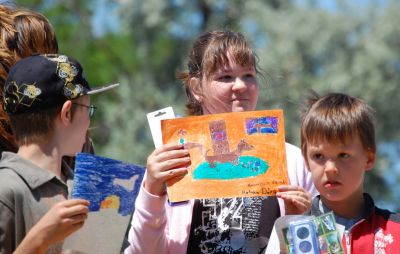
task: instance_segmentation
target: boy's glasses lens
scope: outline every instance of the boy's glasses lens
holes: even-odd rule
[[[91,119],[94,115],[96,111],[97,107],[94,105],[93,104],[88,106],[89,105],[85,105],[77,103],[73,103],[73,104],[84,107],[88,108],[88,114]]]
[[[91,119],[94,115],[96,111],[97,107],[93,105],[90,105],[89,108],[89,116]]]

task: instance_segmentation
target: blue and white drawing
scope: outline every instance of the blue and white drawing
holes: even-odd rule
[[[74,186],[72,192],[72,198],[82,198],[90,201],[89,212],[88,216],[83,227],[66,239],[63,245],[64,250],[73,250],[88,254],[111,253],[119,253],[131,216],[134,210],[134,203],[139,191],[145,171],[143,167],[108,158],[97,156],[90,154],[81,153],[77,155],[75,165]]]
[[[138,193],[144,173],[144,168],[139,166],[112,159],[84,153],[79,153],[76,158],[74,180],[74,187],[72,193],[72,198],[82,198],[90,201],[89,211],[97,211],[108,208],[118,208],[118,213],[124,216],[129,215],[133,212],[134,206],[134,202]]]

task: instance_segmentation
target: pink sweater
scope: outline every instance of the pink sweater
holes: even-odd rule
[[[129,233],[129,238],[130,246],[125,250],[125,254],[139,253],[152,254],[161,254],[165,253],[182,254],[186,253],[192,219],[192,215],[194,200],[171,206],[167,201],[167,196],[155,196],[147,192],[142,186],[136,201],[135,211],[131,222],[132,226]],[[299,148],[290,144],[286,143],[286,150],[289,180],[292,185],[300,185],[314,196],[318,194],[312,182],[311,175],[305,167],[304,161]],[[284,208],[283,201],[279,199],[281,215],[284,215]]]

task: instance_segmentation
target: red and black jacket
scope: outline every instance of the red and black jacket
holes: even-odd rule
[[[387,210],[381,209],[375,206],[374,202],[371,196],[365,193],[364,195],[365,203],[365,209],[361,220],[359,221],[348,230],[346,230],[342,237],[342,243],[346,254],[389,254],[400,253],[400,213],[393,213]],[[320,198],[318,195],[313,201],[310,213],[316,216],[320,215],[324,212],[320,211],[319,204]]]

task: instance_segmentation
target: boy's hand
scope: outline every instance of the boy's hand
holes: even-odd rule
[[[14,253],[42,253],[46,252],[48,247],[52,244],[63,240],[68,236],[82,227],[89,211],[88,207],[89,203],[88,201],[81,199],[74,199],[62,201],[54,205],[33,227],[28,233]]]
[[[183,145],[174,143],[169,143],[158,148],[154,150],[152,154],[151,153],[147,159],[147,173],[146,178],[144,182],[144,186],[146,190],[150,193],[154,195],[160,196],[165,193],[165,182],[170,179],[174,178],[178,178],[184,176],[188,171],[188,167],[190,164],[189,150],[183,149]]]
[[[283,185],[278,187],[279,192],[276,193],[276,196],[283,199],[285,204],[285,211],[286,215],[301,214],[302,214],[309,210],[311,206],[311,195],[301,187],[299,186],[287,185]]]
[[[37,225],[41,229],[50,245],[51,244],[63,240],[68,236],[82,227],[89,211],[88,207],[89,203],[88,201],[81,199],[72,199],[70,200],[66,200],[56,204],[47,212],[37,224]]]

